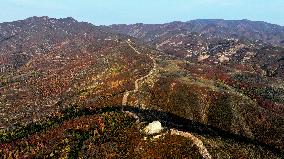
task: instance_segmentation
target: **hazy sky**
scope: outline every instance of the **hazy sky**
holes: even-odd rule
[[[59,18],[71,16],[80,21],[86,21],[98,25],[102,24],[127,23],[163,23],[173,21],[186,21],[194,19],[244,19],[264,21],[277,24],[284,26],[284,0],[0,0],[1,7],[0,12],[0,22],[11,21],[23,19],[33,16],[46,16]]]

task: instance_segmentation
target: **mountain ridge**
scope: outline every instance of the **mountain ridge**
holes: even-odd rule
[[[212,35],[214,31],[222,29],[223,30],[218,32],[218,35],[220,35],[224,38],[234,37],[235,38],[242,38],[242,36],[247,39],[252,40],[263,40],[263,42],[267,42],[274,45],[279,45],[283,46],[284,34],[284,27],[279,25],[267,23],[267,22],[258,21],[240,20],[229,20],[201,19],[197,20],[193,20],[185,22],[181,22],[179,21],[162,24],[144,24],[142,23],[126,25],[109,25],[113,30],[120,33],[119,27],[121,26],[122,30],[121,34],[122,33],[134,36],[135,27],[137,29],[142,27],[146,29],[147,28],[153,32],[154,32],[160,28],[169,28],[169,30],[175,30],[179,29],[184,30],[191,32],[195,32],[199,33]],[[135,36],[138,38],[144,38],[139,36]],[[127,28],[124,32],[123,27]],[[248,33],[253,31],[253,34]],[[212,26],[211,31],[210,29]],[[247,31],[249,32],[242,32]]]

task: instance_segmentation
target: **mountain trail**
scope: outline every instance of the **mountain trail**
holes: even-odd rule
[[[185,137],[191,140],[198,148],[201,155],[206,159],[210,159],[212,158],[211,156],[204,145],[202,141],[190,133],[186,132],[179,131],[174,129],[171,129],[170,132],[171,135],[177,135]],[[141,84],[144,83],[147,78],[153,75],[153,74],[157,69],[157,64],[155,58],[148,54],[146,54],[153,62],[153,67],[149,72],[148,74],[135,80],[134,84],[135,86],[134,90],[126,91],[124,94],[122,101],[122,105],[125,106],[127,105],[129,95],[131,94],[129,93],[134,93],[138,92],[139,88],[139,84],[141,81]],[[136,48],[131,45],[129,41],[127,42],[129,46],[130,47],[138,54],[142,54]],[[139,121],[139,117],[137,120]]]
[[[128,98],[130,94],[130,93],[134,93],[138,92],[139,88],[139,84],[141,80],[143,84],[144,82],[144,80],[149,77],[155,72],[157,68],[157,64],[155,58],[148,54],[146,54],[153,62],[153,67],[149,72],[148,74],[139,78],[134,81],[134,86],[135,86],[133,90],[127,91],[125,92],[122,100],[122,104],[123,106],[127,105]],[[130,48],[131,47],[137,54],[141,54],[141,52],[140,52],[134,47],[129,43],[131,42],[127,42]]]
[[[176,130],[177,129],[170,129],[170,133],[171,135],[175,135],[182,136],[191,140],[198,148],[199,149],[199,153],[204,157],[202,158],[208,159],[212,159],[212,158],[208,151],[201,140],[190,133]]]

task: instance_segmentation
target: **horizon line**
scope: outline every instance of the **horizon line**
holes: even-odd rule
[[[281,27],[284,27],[284,25],[275,23],[262,20],[254,20],[245,18],[241,19],[233,19],[215,18],[201,18],[191,19],[186,21],[180,20],[175,20],[159,23],[151,23],[143,22],[125,23],[121,23],[103,24],[97,24],[90,21],[80,20],[75,17],[75,18],[71,16],[61,17],[40,16],[30,16],[22,19],[16,19],[8,21],[0,21],[0,25],[2,23],[7,23],[21,21],[26,20],[30,18],[40,18],[57,19],[57,20],[64,19],[68,19],[68,18],[76,20],[78,22],[84,22],[92,24],[96,26],[103,26],[120,25],[133,25],[137,24],[152,25],[167,24],[175,22],[187,23],[188,22],[200,20],[211,20],[228,21],[243,21],[258,22],[267,23],[273,25],[277,25]]]

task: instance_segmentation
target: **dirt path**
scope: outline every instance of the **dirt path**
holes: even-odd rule
[[[207,159],[211,159],[212,158],[205,146],[204,146],[202,141],[201,140],[190,133],[176,130],[177,129],[171,129],[170,132],[171,135],[177,135],[182,136],[189,139],[198,147],[199,151],[199,152],[203,157],[203,158]]]
[[[155,72],[157,68],[157,64],[155,58],[148,54],[146,54],[153,62],[153,67],[150,72],[146,75],[135,80],[134,83],[135,87],[134,90],[127,91],[125,92],[122,100],[122,104],[123,106],[127,105],[128,98],[130,94],[130,93],[134,93],[138,92],[139,88],[139,84],[142,80],[142,84],[143,83],[145,79],[149,77]],[[128,42],[127,42],[130,48],[131,47],[137,54],[141,54],[141,52],[140,52]]]
[[[174,129],[171,129],[170,134],[173,135],[179,135],[187,138],[191,140],[199,149],[200,154],[206,159],[210,159],[212,158],[210,154],[208,152],[202,141],[190,133],[186,132],[179,131]],[[134,93],[138,92],[139,88],[139,83],[144,83],[146,79],[152,75],[157,69],[157,64],[155,58],[148,54],[146,54],[153,62],[153,67],[149,72],[148,74],[135,80],[134,84],[135,86],[134,90],[126,91],[124,94],[122,101],[122,105],[125,106],[127,105],[129,95],[132,93]],[[130,48],[131,47],[137,54],[141,54],[141,52],[140,52],[128,42],[127,42]],[[136,117],[136,119],[139,123],[139,117]]]

